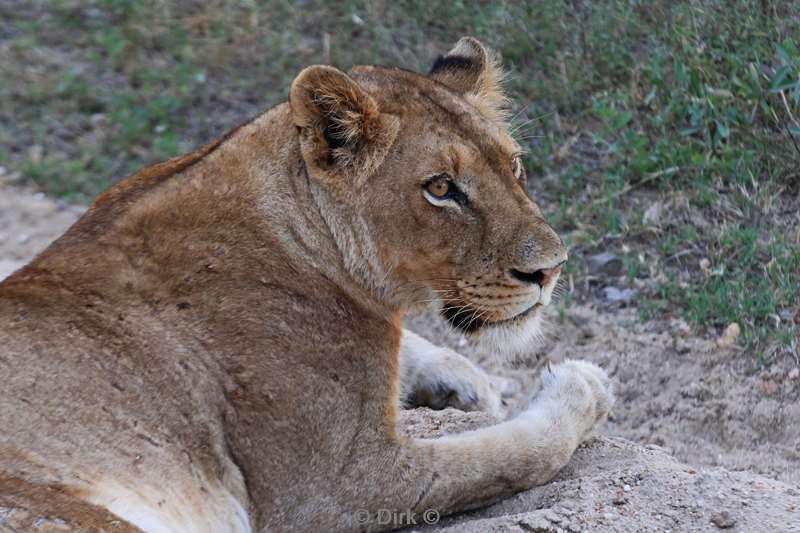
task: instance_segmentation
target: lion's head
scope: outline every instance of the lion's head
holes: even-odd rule
[[[506,98],[498,85],[501,74],[492,55],[474,38],[462,38],[448,54],[437,59],[428,77],[396,68],[356,67],[349,75],[330,67],[316,66],[305,69],[292,84],[290,99],[293,118],[299,129],[302,155],[318,201],[352,274],[394,306],[402,307],[429,300],[439,301],[443,315],[456,329],[493,340],[493,344],[513,350],[524,346],[537,334],[541,307],[548,304],[567,255],[565,247],[528,194],[521,147],[510,135],[504,108]]]

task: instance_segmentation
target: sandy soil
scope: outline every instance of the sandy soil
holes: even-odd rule
[[[511,380],[509,400],[518,403],[536,388],[536,369],[547,359],[555,361],[571,358],[591,360],[606,369],[614,379],[619,399],[603,433],[669,449],[680,460],[692,465],[722,466],[734,470],[748,470],[795,484],[800,483],[800,381],[796,361],[778,360],[765,370],[758,370],[752,356],[735,348],[721,348],[715,341],[692,337],[683,321],[640,323],[631,310],[603,314],[587,306],[569,309],[563,322],[551,318],[546,340],[527,360],[508,363],[486,354],[476,353],[462,340],[446,331],[435,316],[421,315],[408,321],[413,329],[439,343],[447,344],[469,356],[489,372]]]
[[[611,419],[600,433],[644,444],[639,446],[618,438],[595,439],[582,448],[556,483],[525,493],[481,512],[439,524],[455,524],[447,531],[702,531],[732,522],[737,531],[800,531],[800,371],[797,360],[779,360],[760,370],[752,355],[713,340],[692,337],[682,321],[639,323],[630,309],[611,314],[585,306],[571,308],[561,320],[552,317],[544,343],[525,360],[509,362],[475,350],[428,312],[408,318],[409,327],[436,342],[445,343],[469,356],[498,378],[511,405],[521,405],[536,389],[537,370],[547,358],[556,361],[566,357],[590,359],[605,367],[615,379],[619,398]],[[78,217],[82,210],[33,193],[0,185],[0,279],[11,273],[44,247]],[[491,423],[483,416],[452,411],[416,410],[405,415],[409,434],[430,435]]]
[[[541,533],[584,532],[672,532],[723,531],[776,533],[800,531],[800,490],[796,487],[746,472],[733,472],[720,468],[695,468],[682,464],[662,448],[654,445],[640,446],[622,438],[596,437],[581,445],[567,466],[548,484],[525,491],[484,509],[436,520],[424,511],[414,516],[410,531],[445,531],[451,533],[508,533],[537,532]],[[494,421],[482,413],[464,413],[451,409],[440,411],[417,409],[405,412],[401,419],[401,429],[411,435],[434,437],[489,425]]]

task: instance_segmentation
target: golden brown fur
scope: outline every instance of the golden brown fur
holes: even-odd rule
[[[403,311],[420,301],[438,297],[451,324],[487,338],[517,339],[534,331],[541,306],[547,303],[566,251],[513,170],[518,147],[504,126],[496,65],[479,42],[466,38],[427,77],[397,69],[358,67],[348,75],[330,67],[311,67],[301,72],[291,87],[290,100],[195,153],[142,170],[104,193],[72,228],[30,264],[0,284],[0,474],[0,506],[29,509],[34,517],[52,513],[42,496],[54,491],[77,502],[61,519],[89,530],[115,513],[121,527],[158,531],[346,531],[403,525],[401,519],[384,524],[375,514],[379,509],[417,513],[430,507],[444,514],[484,504],[550,478],[566,461],[581,439],[608,410],[611,400],[603,372],[587,363],[572,362],[555,368],[541,397],[524,414],[497,427],[436,441],[402,439],[395,434]],[[433,199],[423,190],[431,176],[447,173],[469,198],[464,204]],[[436,374],[436,354],[428,350],[428,369]],[[406,350],[403,357],[422,357],[423,348]]]

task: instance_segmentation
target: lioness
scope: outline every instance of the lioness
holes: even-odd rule
[[[403,518],[430,510],[442,514],[478,507],[550,479],[566,462],[587,433],[609,410],[612,398],[604,371],[586,362],[566,362],[545,373],[543,390],[524,413],[493,427],[433,440],[403,438],[394,431],[400,393],[435,404],[496,410],[498,401],[479,369],[452,351],[437,348],[401,328],[403,311],[422,300],[437,299],[452,326],[483,339],[497,350],[520,350],[536,336],[542,307],[547,305],[567,254],[562,243],[528,195],[520,148],[508,132],[497,64],[477,40],[465,37],[424,76],[400,69],[363,66],[346,73],[327,66],[306,67],[292,83],[289,101],[191,154],[143,169],[100,195],[86,214],[34,261],[0,284],[0,506],[22,531],[50,520],[80,530],[172,532],[311,531],[377,530],[403,525]]]

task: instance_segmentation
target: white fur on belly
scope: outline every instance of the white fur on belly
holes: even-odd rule
[[[185,490],[180,485],[155,487],[135,484],[123,484],[114,480],[106,479],[92,485],[85,500],[103,507],[147,533],[248,533],[252,531],[247,512],[241,503],[227,490],[221,487],[209,488],[207,492],[201,492],[194,486]]]

